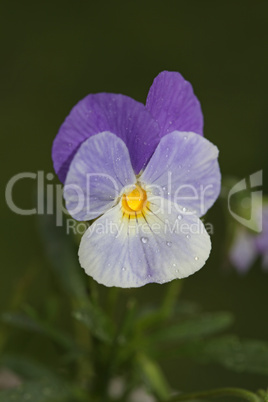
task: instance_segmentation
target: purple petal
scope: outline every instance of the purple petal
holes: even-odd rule
[[[71,111],[62,125],[53,143],[52,156],[55,171],[63,183],[71,162],[80,145],[88,138],[94,135],[105,131],[109,131],[115,134],[124,141],[129,150],[132,166],[137,174],[147,163],[159,141],[159,127],[146,109],[144,105],[126,96],[118,94],[99,93],[87,96],[79,102]]]
[[[133,185],[136,181],[136,177],[133,171],[130,160],[128,150],[124,142],[114,134],[108,132],[104,132],[91,137],[83,142],[72,161],[66,179],[64,187],[64,197],[66,201],[66,206],[69,212],[76,220],[85,221],[93,219],[99,216],[114,206],[121,191],[125,186]]]
[[[245,230],[242,229],[236,232],[236,237],[229,253],[229,257],[232,264],[236,267],[238,271],[242,273],[247,272],[250,267],[253,263],[257,256],[257,252],[254,241],[254,236]]]
[[[268,206],[266,205],[264,205],[262,211],[260,211],[260,215],[262,218],[262,232],[258,235],[255,237],[256,245],[257,248],[259,252],[263,254],[267,252],[268,252]],[[262,216],[261,213],[262,212]]]
[[[176,130],[181,131],[191,131],[203,135],[203,116],[200,104],[197,98],[194,94],[191,84],[187,81],[177,72],[173,72],[163,71],[155,78],[149,91],[146,103],[147,108],[158,123],[161,131],[161,136]]]
[[[204,215],[209,208],[213,205],[219,194],[221,186],[221,176],[218,161],[218,148],[201,136],[187,132],[185,133],[176,131],[163,137],[160,142],[156,150],[140,178],[141,182],[151,185],[152,190],[155,194],[169,199],[173,202],[183,207],[186,213],[185,207],[190,210],[198,216]]]

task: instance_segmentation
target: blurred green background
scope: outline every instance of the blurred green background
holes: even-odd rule
[[[268,39],[268,1],[262,1],[132,1],[117,1],[37,2],[2,2],[0,8],[1,54],[0,77],[1,82],[0,101],[1,127],[1,180],[3,188],[11,177],[20,172],[53,172],[50,147],[59,127],[73,105],[87,94],[101,91],[123,93],[143,102],[154,77],[163,69],[178,71],[191,82],[202,106],[205,122],[205,136],[220,148],[220,164],[223,175],[234,175],[242,178],[261,169],[268,171],[267,147]],[[233,330],[239,335],[267,340],[268,275],[263,273],[258,261],[246,276],[240,276],[233,270],[224,270],[222,256],[225,230],[222,211],[228,205],[217,203],[207,218],[215,225],[212,256],[206,266],[198,273],[184,281],[182,298],[197,301],[208,311],[231,310],[237,316]],[[37,228],[36,217],[18,216],[8,209],[2,196],[1,219],[1,289],[0,294],[1,312],[27,302],[42,312],[47,299],[60,291],[51,272]],[[255,389],[267,386],[267,379],[258,375],[235,374],[214,366],[202,367],[189,362],[177,363],[164,363],[164,370],[173,385],[186,391],[228,385]],[[14,331],[7,345],[10,350],[22,351],[46,361],[53,355],[53,349],[48,341],[29,338],[24,332]],[[35,185],[33,179],[18,183],[14,191],[14,198],[20,207],[30,208],[36,205],[34,197]],[[135,291],[135,296],[146,301],[160,299],[165,286],[151,285]],[[62,295],[63,321],[68,319],[68,308]],[[25,286],[28,292],[21,301],[18,289]],[[263,188],[268,192],[266,181]]]

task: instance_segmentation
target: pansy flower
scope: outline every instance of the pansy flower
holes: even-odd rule
[[[106,286],[129,287],[139,287],[151,282],[164,283],[174,279],[186,277],[200,269],[205,263],[210,253],[211,245],[210,238],[200,218],[212,205],[218,197],[220,189],[220,176],[217,147],[203,137],[203,118],[200,105],[189,83],[179,73],[164,71],[156,77],[149,91],[145,105],[121,94],[100,93],[88,95],[73,108],[62,125],[54,141],[52,155],[55,170],[64,185],[64,196],[69,214],[79,221],[95,220],[82,237],[79,252],[80,263],[88,275]]]
[[[240,225],[236,229],[234,240],[230,249],[229,258],[233,266],[241,273],[246,273],[256,260],[259,255],[261,258],[261,263],[264,270],[268,272],[268,202],[264,204],[263,208],[258,208],[258,210],[253,212],[256,216],[256,220],[261,221],[262,229],[260,233],[255,233],[247,228]]]

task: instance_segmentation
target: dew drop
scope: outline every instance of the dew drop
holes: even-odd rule
[[[182,215],[178,215],[177,219],[178,217],[178,220],[182,220],[183,219]]]
[[[124,267],[122,267],[122,271],[126,271],[126,268]]]
[[[187,211],[187,208],[185,207],[183,207],[182,211],[185,212]]]
[[[164,186],[162,187],[163,191],[166,191],[166,187]]]
[[[179,272],[177,268],[175,271],[175,273],[178,273]]]
[[[184,136],[184,140],[187,140],[188,137],[186,136]]]
[[[194,257],[195,261],[198,261],[200,259],[198,258],[200,257],[196,256]]]
[[[141,240],[143,244],[146,244],[148,242],[148,238],[144,237],[142,237]]]
[[[151,277],[150,273],[149,275],[148,273],[147,278],[150,279]]]
[[[173,267],[176,267],[176,265],[177,264],[173,263]]]
[[[190,239],[191,235],[190,237],[190,234],[187,234],[186,237],[188,239]]]
[[[166,244],[168,247],[171,247],[172,243],[173,242],[167,241]]]

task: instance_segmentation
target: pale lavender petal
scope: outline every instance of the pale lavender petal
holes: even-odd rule
[[[158,123],[161,130],[161,136],[176,130],[181,131],[191,131],[203,135],[203,116],[200,104],[197,98],[194,94],[191,84],[187,81],[177,72],[173,72],[163,71],[155,78],[149,91],[146,103],[147,108]]]
[[[55,171],[63,183],[71,162],[80,145],[88,138],[101,132],[109,131],[115,134],[123,140],[129,149],[130,157],[134,171],[137,173],[145,166],[159,141],[159,126],[151,116],[144,105],[126,96],[118,94],[101,93],[97,94],[89,95],[80,101],[71,111],[62,125],[53,143],[52,156]]]
[[[156,150],[139,180],[151,186],[154,194],[170,199],[177,204],[192,211],[198,216],[203,216],[216,200],[219,194],[221,186],[221,176],[218,161],[218,148],[201,136],[187,132],[185,133],[176,131],[163,137],[160,142]]]
[[[178,219],[177,207],[166,199],[154,198],[153,203],[150,203],[150,210],[145,216],[130,220],[124,217],[120,203],[96,220],[83,236],[80,244],[79,253],[80,263],[88,275],[92,276],[96,281],[107,286],[114,286],[126,288],[131,287],[139,287],[151,282],[164,283],[174,279],[187,277],[200,269],[205,263],[210,253],[211,242],[202,222],[194,215],[185,216],[182,220]]]
[[[262,215],[262,232],[258,235],[255,237],[256,245],[257,248],[260,253],[264,253],[268,252],[268,206],[266,205],[263,206]]]
[[[72,160],[66,179],[64,187],[64,197],[66,201],[66,206],[69,212],[76,220],[85,221],[93,219],[99,216],[111,208],[115,204],[122,189],[126,186],[130,186],[136,182],[136,177],[133,171],[130,160],[128,150],[124,142],[114,134],[108,132],[104,132],[89,138],[82,144]]]
[[[247,230],[242,229],[237,231],[236,236],[233,244],[230,250],[229,254],[229,258],[233,266],[237,268],[238,271],[242,273],[247,272],[253,263],[257,256],[257,251],[255,246],[254,235],[247,232]]]

